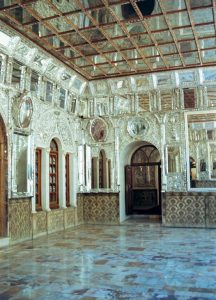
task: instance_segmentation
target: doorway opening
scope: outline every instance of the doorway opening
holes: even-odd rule
[[[3,120],[1,116],[0,117],[0,237],[6,237],[7,235],[7,212],[8,208],[7,205],[7,179],[8,181],[7,174],[7,141],[6,132]]]
[[[126,215],[156,215],[161,216],[161,168],[160,154],[158,150],[153,144],[146,143],[134,151],[132,155],[130,165],[125,166],[125,183]]]

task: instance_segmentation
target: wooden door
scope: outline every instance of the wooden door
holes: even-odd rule
[[[161,214],[161,184],[160,161],[160,154],[156,147],[150,144],[147,144],[137,149],[132,156],[131,161],[131,165],[127,165],[125,168],[125,190],[126,212],[127,215],[134,214]]]
[[[157,163],[148,164],[132,166],[132,191],[131,195],[132,201],[132,209],[133,213],[140,214],[160,214],[161,207],[160,202],[160,165]]]
[[[125,167],[125,190],[126,206],[126,214],[128,215],[132,213],[132,167],[128,165],[128,166]]]

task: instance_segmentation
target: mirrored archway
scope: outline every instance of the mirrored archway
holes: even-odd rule
[[[131,158],[130,165],[125,166],[125,184],[126,192],[125,190],[126,206],[126,214],[129,215],[135,214],[156,215],[161,215],[161,183],[160,154],[158,150],[154,145],[150,144],[145,144],[135,150]]]

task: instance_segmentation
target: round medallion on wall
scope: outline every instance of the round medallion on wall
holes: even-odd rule
[[[27,128],[30,124],[32,118],[33,110],[33,105],[32,100],[30,97],[26,96],[22,96],[15,99],[13,105],[13,115],[14,121],[16,126],[20,128]]]
[[[90,124],[90,133],[93,139],[98,142],[105,141],[105,140],[107,136],[108,130],[106,122],[103,119],[99,118],[95,118],[97,119],[92,120]]]
[[[133,137],[140,137],[144,135],[147,131],[149,126],[145,119],[144,119],[140,117],[136,117],[129,120],[127,126],[128,133]]]

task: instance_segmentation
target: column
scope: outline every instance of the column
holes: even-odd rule
[[[108,159],[108,188],[111,189],[113,185],[112,182],[113,178],[112,180],[113,177],[112,176],[112,170],[111,159]]]
[[[198,86],[197,89],[198,106],[199,108],[203,108],[204,104],[203,90],[203,86]]]
[[[32,167],[33,171],[34,169],[33,175],[33,179],[32,177],[33,183],[33,190],[32,205],[32,213],[35,213],[36,211],[36,206],[35,191],[35,155],[36,149],[35,147],[33,152]]]
[[[108,160],[105,155],[103,163],[103,174],[104,188],[108,188]]]
[[[92,157],[92,183],[93,183],[91,187],[93,189],[98,189],[99,185],[99,181],[98,178],[99,174],[98,161],[98,157]]]
[[[175,109],[179,109],[181,107],[180,100],[180,90],[179,88],[175,88],[174,91],[173,104],[173,108]]]
[[[204,107],[208,107],[209,105],[208,92],[208,88],[205,86],[203,86],[203,99]]]
[[[184,109],[184,91],[181,87],[180,92],[180,109]]]
[[[160,90],[157,90],[155,96],[155,105],[156,111],[160,111],[162,106],[161,103],[161,94]]]
[[[119,138],[118,133],[119,135],[118,128],[116,128],[115,133],[115,163],[116,175],[115,186],[116,184],[118,189],[120,185],[120,165],[119,148]]]
[[[9,57],[8,60],[6,70],[6,83],[9,83],[10,85],[12,76],[13,65],[13,61],[12,57]]]
[[[44,86],[43,77],[41,76],[39,76],[38,83],[37,97],[41,99],[41,98],[44,99],[44,93],[45,95]]]
[[[41,175],[42,183],[42,188],[41,186],[42,192],[42,209],[46,211],[50,211],[49,198],[49,157],[50,149],[48,148],[44,148],[46,149],[42,149],[42,177]]]
[[[139,96],[136,94],[134,94],[134,110],[136,114],[138,113],[139,109]]]
[[[95,184],[95,188],[98,189],[99,189],[99,161],[98,157],[95,157],[94,164],[94,172]]]
[[[23,65],[21,69],[21,73],[20,88],[21,92],[23,92],[25,90],[26,86],[26,69],[28,69],[24,66]]]
[[[78,159],[76,154],[75,153],[73,154],[69,154],[69,178],[70,184],[69,189],[70,201],[70,205],[75,206],[77,206],[77,201],[78,183]]]
[[[135,95],[136,94],[132,95],[131,100],[131,113],[134,113],[135,111]]]
[[[98,115],[97,114],[97,102],[95,96],[93,99],[93,106],[94,116]]]
[[[160,109],[160,105],[157,104],[157,101],[160,101],[160,98],[158,94],[157,90],[152,90],[150,94],[150,111],[157,111],[157,107],[158,108]]]
[[[78,170],[79,186],[79,191],[82,192],[84,191],[84,186],[85,182],[84,177],[84,145],[79,145],[78,148]]]
[[[66,189],[65,166],[65,157],[66,153],[62,150],[59,150],[59,172],[58,176],[59,184],[59,196],[58,194],[59,200],[59,207],[62,208],[66,208]]]

